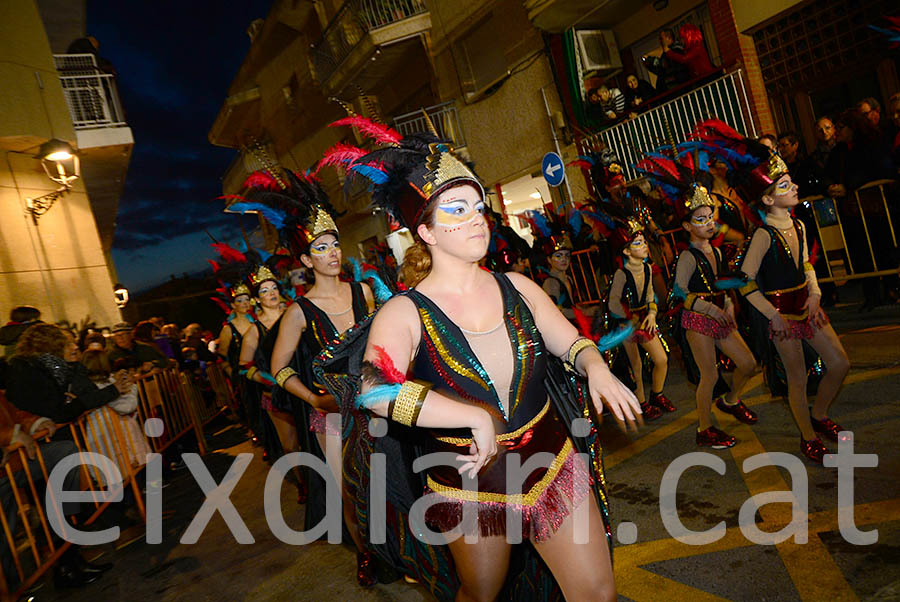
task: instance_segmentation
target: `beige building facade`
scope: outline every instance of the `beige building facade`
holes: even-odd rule
[[[67,44],[84,35],[84,3],[8,0],[0,4],[0,202],[0,320],[6,320],[12,307],[28,304],[41,310],[44,321],[80,324],[89,321],[108,326],[122,319],[113,294],[115,272],[110,257],[117,205],[133,143],[130,129],[114,114],[118,101],[98,70],[76,71],[70,55],[64,55]],[[56,191],[60,186],[50,180],[40,160],[34,157],[42,144],[53,139],[65,141],[77,150],[81,163],[81,178],[37,220],[29,210],[29,200]],[[79,61],[91,59],[80,55]],[[54,16],[45,22],[44,15]]]

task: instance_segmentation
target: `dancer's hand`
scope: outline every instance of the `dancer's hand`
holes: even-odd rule
[[[776,339],[781,340],[785,338],[789,330],[789,326],[786,321],[780,313],[776,313],[772,318],[770,323],[773,335]]]
[[[821,327],[824,322],[824,313],[821,307],[821,295],[816,295],[814,294],[809,296],[804,306],[805,309],[808,309],[808,319],[811,324],[817,327]]]
[[[654,314],[648,314],[646,318],[642,321],[639,329],[644,331],[651,335],[655,335],[657,330],[656,315]]]
[[[310,405],[317,409],[327,413],[338,413],[340,410],[333,395],[329,394],[321,395],[313,394],[309,400]]]
[[[584,365],[584,371],[588,381],[588,388],[598,416],[602,415],[602,404],[606,404],[618,422],[621,428],[636,430],[638,425],[643,423],[640,405],[634,394],[617,379],[610,371],[599,352],[590,356]]]
[[[733,318],[725,311],[721,309],[714,305],[708,315],[714,320],[718,323],[723,326],[729,326],[733,324]]]
[[[464,464],[458,468],[459,475],[468,471],[471,478],[476,478],[478,473],[497,453],[496,431],[490,415],[485,410],[480,410],[473,415],[475,423],[471,426],[473,442],[470,446],[469,455],[459,455],[455,458]]]

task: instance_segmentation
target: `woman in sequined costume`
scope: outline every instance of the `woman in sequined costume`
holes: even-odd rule
[[[239,359],[243,337],[253,325],[253,319],[250,313],[252,306],[250,290],[245,284],[239,284],[229,291],[231,310],[219,334],[218,341],[216,348],[218,354],[225,360],[224,369],[230,381],[235,398],[243,405],[243,399],[244,378],[240,373]],[[249,416],[247,408],[243,407],[244,415]],[[254,433],[254,438],[258,444],[258,439]]]
[[[549,399],[543,382],[550,354],[567,359],[572,369],[587,377],[587,386],[596,411],[605,402],[620,421],[633,420],[641,413],[635,398],[611,373],[594,343],[581,338],[540,286],[518,274],[492,274],[478,267],[490,240],[484,216],[484,191],[477,179],[446,145],[426,134],[408,136],[357,160],[386,172],[372,195],[416,234],[417,243],[406,253],[401,278],[412,290],[387,302],[374,317],[366,346],[363,392],[357,402],[372,412],[412,428],[408,436],[421,442],[426,452],[449,452],[455,463],[427,468],[427,490],[435,495],[424,514],[424,525],[440,534],[458,525],[469,509],[478,523],[462,525],[476,541],[446,536],[460,584],[456,600],[493,600],[507,581],[515,541],[529,539],[558,585],[546,590],[526,594],[552,596],[560,591],[568,600],[615,600],[615,595],[605,511],[589,493],[590,482],[573,450],[573,442]],[[552,459],[548,467],[534,468],[520,484],[507,483],[507,467],[530,458],[547,451]],[[474,490],[465,488],[463,479],[478,478]],[[507,526],[507,511],[520,521]]]

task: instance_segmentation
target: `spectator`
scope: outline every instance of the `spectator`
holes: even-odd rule
[[[147,373],[154,369],[165,369],[168,364],[168,358],[156,348],[135,340],[133,334],[131,325],[123,322],[115,325],[112,330],[114,344],[109,353],[110,362],[114,363],[122,358],[129,357],[138,361],[143,373]]]
[[[16,353],[10,360],[9,367],[7,397],[18,408],[40,416],[45,416],[59,423],[72,421],[86,411],[109,403],[130,389],[131,379],[125,374],[118,375],[114,384],[98,389],[87,377],[86,371],[79,370],[68,362],[76,347],[74,339],[59,327],[48,324],[35,324],[25,331],[18,341]]]
[[[758,141],[772,150],[777,150],[777,140],[774,134],[765,133],[758,137]]]
[[[665,52],[665,56],[673,63],[679,63],[687,67],[690,79],[696,79],[704,77],[712,73],[714,68],[710,61],[703,39],[702,33],[698,27],[690,23],[685,23],[680,29],[680,35],[683,45],[683,50],[679,51],[672,48]]]
[[[787,131],[778,134],[777,149],[790,171],[792,181],[798,186],[798,194],[800,198],[824,192],[821,181],[811,163],[800,151],[799,139],[793,131]],[[814,224],[812,231],[815,231]]]
[[[874,127],[878,128],[880,124],[880,112],[881,108],[879,102],[875,99],[871,97],[867,97],[857,103],[856,108],[863,116],[867,118]]]
[[[684,48],[680,41],[676,40],[672,30],[667,28],[660,31],[659,40],[662,52],[659,57],[649,55],[643,56],[642,60],[650,71],[657,75],[656,88],[657,93],[662,93],[676,88],[690,79],[690,72],[687,66],[681,62],[671,60],[672,53],[679,53],[684,54]]]
[[[836,197],[843,197],[865,183],[894,175],[888,155],[888,151],[879,132],[870,119],[856,109],[847,109],[836,120],[837,143],[830,154],[826,169],[829,194]]]
[[[626,79],[625,99],[626,105],[629,110],[637,107],[641,104],[654,96],[656,92],[652,85],[644,79],[640,79],[635,75],[629,75]]]
[[[85,352],[90,351],[105,351],[107,346],[106,343],[106,338],[102,333],[94,331],[86,335],[84,340]]]
[[[836,131],[833,123],[831,119],[827,117],[822,117],[817,120],[815,130],[815,134],[817,141],[816,147],[811,155],[811,159],[816,166],[820,173],[824,172],[830,154],[836,143]]]
[[[210,352],[206,342],[202,339],[204,333],[200,324],[196,323],[191,323],[185,329],[185,337],[183,343],[183,347],[190,347],[195,351],[196,357],[199,361],[208,362],[212,362],[216,361],[216,357],[214,353]]]
[[[900,93],[897,93],[890,97],[888,108],[889,106],[891,120],[885,129],[885,136],[893,167],[896,171],[895,174],[900,174]]]
[[[31,325],[40,322],[41,313],[38,309],[31,306],[19,306],[11,309],[9,322],[0,329],[0,343],[4,348],[4,356],[8,358],[14,354],[17,341],[23,332]]]

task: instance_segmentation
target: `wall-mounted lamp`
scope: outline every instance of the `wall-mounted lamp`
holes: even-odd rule
[[[118,282],[114,287],[114,293],[117,307],[121,309],[125,307],[129,301],[129,293],[128,289]]]
[[[80,160],[71,145],[64,141],[53,139],[41,145],[39,152],[34,157],[40,161],[49,179],[61,187],[53,192],[34,198],[26,198],[26,207],[36,225],[38,218],[47,212],[57,200],[66,194],[71,188],[73,182],[80,177]]]

